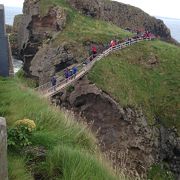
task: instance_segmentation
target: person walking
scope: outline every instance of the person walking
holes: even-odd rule
[[[56,91],[56,86],[57,80],[55,76],[54,75],[51,79],[51,83],[54,91]]]
[[[97,49],[94,45],[92,48],[93,59],[94,58],[95,58],[97,54]]]
[[[69,76],[69,69],[67,67],[64,71],[64,75],[66,79],[66,84],[68,82]]]
[[[116,45],[116,44],[115,40],[111,40],[110,45],[110,47],[114,48]]]
[[[76,78],[77,72],[78,70],[76,66],[75,66],[72,68],[74,80]]]

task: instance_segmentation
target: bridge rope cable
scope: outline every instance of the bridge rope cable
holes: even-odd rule
[[[52,86],[51,82],[49,82],[40,86],[35,89],[36,90],[46,97],[51,97],[66,88],[72,84],[76,81],[83,77],[84,75],[88,73],[95,63],[96,62],[107,56],[112,52],[122,49],[134,44],[146,40],[144,41],[155,39],[150,37],[144,38],[140,37],[135,39],[126,41],[122,43],[118,44],[113,47],[111,47],[104,51],[100,54],[96,56],[93,60],[86,65],[83,62],[77,65],[78,66],[76,67],[81,69],[78,69],[78,73],[75,75],[68,78],[58,77],[56,80],[56,85],[54,86]],[[88,60],[90,58],[89,56]]]

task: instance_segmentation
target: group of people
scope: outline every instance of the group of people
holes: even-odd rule
[[[69,80],[67,79],[72,79],[76,77],[78,70],[76,66],[75,65],[72,69],[66,68],[64,71],[64,76],[66,79],[67,82]],[[57,79],[55,75],[51,77],[51,84],[53,88],[54,91],[56,91],[56,89]]]
[[[72,69],[66,68],[64,71],[64,76],[66,79],[67,80],[71,78],[75,78],[77,74],[78,69],[77,68],[75,65]]]
[[[141,38],[146,39],[151,39],[156,37],[151,33],[148,31],[143,32],[137,31],[136,35],[131,38],[128,37],[125,41],[122,42],[130,43],[131,45],[131,42],[135,39]],[[72,69],[66,68],[64,71],[64,76],[66,79],[67,82],[69,78],[70,79],[76,78],[76,73],[77,75],[78,70],[76,66],[75,65]],[[95,45],[94,44],[91,48],[91,56],[84,61],[83,64],[84,65],[86,65],[90,63],[97,55],[97,49]],[[111,43],[110,41],[109,47],[113,47],[112,48],[121,43],[120,42],[119,40],[111,40]],[[54,75],[51,79],[51,83],[54,88],[54,90],[56,90],[55,87],[56,87],[56,83],[57,81],[55,76]]]

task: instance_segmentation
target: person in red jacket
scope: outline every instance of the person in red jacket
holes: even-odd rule
[[[92,48],[93,59],[94,58],[95,58],[97,53],[97,49],[94,45]]]
[[[113,39],[110,43],[110,47],[115,47],[116,45],[116,43]]]

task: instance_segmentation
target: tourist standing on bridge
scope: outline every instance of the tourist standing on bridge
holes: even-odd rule
[[[94,45],[92,48],[92,52],[93,58],[95,58],[97,54],[97,49]]]
[[[72,68],[74,80],[76,77],[76,75],[78,70],[76,66],[75,66]]]
[[[51,79],[51,83],[54,91],[56,91],[56,83],[57,81],[55,76],[54,75]]]
[[[110,43],[110,47],[112,47],[112,48],[116,46],[116,44],[115,40],[112,40]]]
[[[64,71],[64,75],[66,79],[66,84],[69,78],[69,69],[67,67]]]

